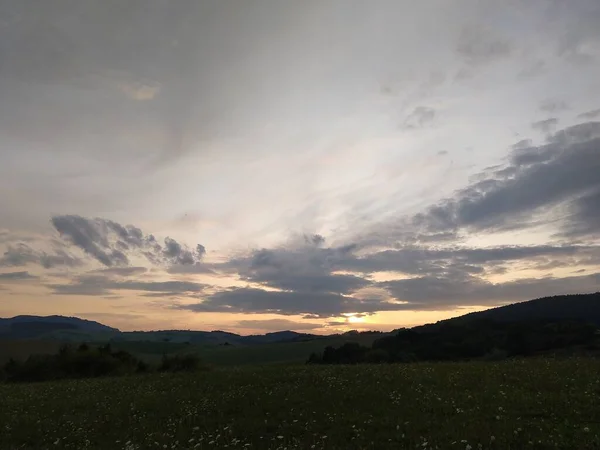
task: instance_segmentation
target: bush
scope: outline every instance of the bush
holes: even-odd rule
[[[111,352],[109,345],[94,350],[86,345],[82,345],[75,351],[69,346],[65,345],[61,347],[56,355],[33,355],[23,362],[19,362],[13,359],[9,360],[5,365],[3,369],[6,381],[20,382],[25,381],[41,381],[68,378],[83,378],[122,375],[140,372],[148,369],[147,365],[125,351]]]

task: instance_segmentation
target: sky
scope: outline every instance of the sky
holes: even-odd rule
[[[0,316],[61,314],[95,320],[125,330],[175,329],[224,330],[248,334],[288,329],[321,334],[357,329],[392,329],[432,322],[464,313],[549,295],[600,291],[600,3],[596,0],[430,0],[422,2],[394,0],[219,1],[189,0],[0,0]]]

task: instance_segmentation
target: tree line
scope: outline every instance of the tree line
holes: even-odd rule
[[[126,351],[120,350],[114,351],[109,344],[98,346],[93,346],[82,344],[76,347],[67,344],[62,346],[55,355],[32,355],[22,362],[12,358],[0,368],[0,380],[8,382],[31,382],[63,379],[86,378],[140,374],[152,372],[171,372],[194,371],[203,368],[199,358],[194,354],[178,355],[163,355],[162,360],[157,364],[150,364]]]
[[[380,338],[374,341],[371,347],[363,346],[357,343],[348,343],[336,348],[329,346],[324,349],[322,353],[312,353],[307,362],[312,364],[397,363],[423,361],[454,361],[480,359],[501,359],[511,357],[523,357],[550,353],[571,354],[597,354],[600,350],[598,331],[596,325],[580,321],[523,321],[516,323],[504,323],[486,319],[464,323],[442,323],[410,329],[404,328],[391,335]]]

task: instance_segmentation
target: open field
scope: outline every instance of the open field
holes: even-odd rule
[[[127,351],[145,360],[152,361],[159,359],[164,354],[187,354],[191,353],[199,356],[203,362],[211,365],[222,366],[258,365],[273,364],[304,364],[312,352],[322,352],[327,345],[340,346],[347,342],[358,342],[363,345],[370,345],[379,335],[369,335],[349,338],[336,337],[294,342],[269,343],[253,345],[237,345],[233,346],[167,343],[155,342],[118,342],[112,343],[113,348]]]
[[[196,354],[207,364],[218,366],[260,365],[273,363],[286,364],[303,364],[312,352],[322,352],[327,345],[340,346],[347,342],[357,342],[363,345],[369,345],[380,336],[376,335],[362,335],[343,337],[331,337],[293,342],[268,343],[252,345],[233,345],[229,346],[202,344],[192,344],[152,341],[119,341],[110,343],[114,350],[125,350],[146,361],[154,363],[160,360],[163,354]],[[61,345],[59,341],[45,340],[0,340],[0,364],[4,364],[10,357],[22,360],[33,354],[55,354]],[[77,346],[77,341],[70,344]]]
[[[157,375],[107,379],[94,379],[33,384],[0,385],[0,448],[141,449],[229,448],[280,449],[321,449],[485,448],[504,449],[536,448],[587,449],[600,447],[600,409],[597,404],[600,387],[600,361],[594,359],[509,361],[498,363],[456,363],[350,366],[282,366],[227,368],[193,374]]]

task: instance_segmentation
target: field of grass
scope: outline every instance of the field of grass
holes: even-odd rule
[[[363,345],[370,346],[380,335],[360,335],[347,337],[341,336],[303,341],[248,345],[233,345],[229,346],[200,344],[192,344],[161,342],[125,341],[115,342],[111,344],[114,349],[124,350],[150,362],[158,361],[163,354],[185,354],[192,353],[198,355],[202,361],[208,364],[218,366],[261,365],[270,364],[303,364],[312,352],[322,352],[325,347],[329,345],[336,347],[348,342],[357,342]]]
[[[600,448],[600,410],[597,401],[600,390],[600,361],[592,359],[510,361],[495,363],[457,363],[344,366],[281,366],[226,368],[192,374],[151,375],[108,379],[94,379],[33,384],[0,385],[0,449],[189,449],[237,448],[242,449],[496,449],[583,449]]]
[[[296,342],[284,343],[263,344],[250,346],[206,346],[195,349],[194,353],[198,355],[205,363],[221,366],[255,365],[272,364],[304,364],[312,352],[322,352],[327,345],[340,346],[349,341],[348,339],[340,338],[331,338]],[[375,338],[373,337],[363,338],[362,345],[370,345]]]

